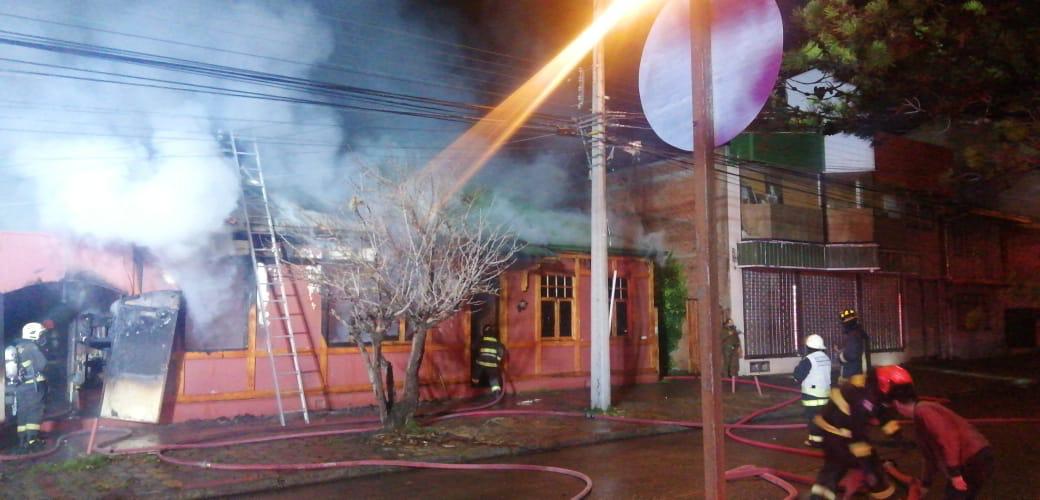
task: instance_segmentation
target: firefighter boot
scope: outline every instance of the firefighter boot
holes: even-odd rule
[[[39,438],[37,431],[27,431],[23,433],[24,442],[20,447],[27,453],[31,453],[36,451],[43,447],[43,440]]]

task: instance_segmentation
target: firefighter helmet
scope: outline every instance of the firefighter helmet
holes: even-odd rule
[[[31,322],[24,325],[22,329],[22,338],[25,339],[34,341],[39,339],[45,328],[41,323]]]
[[[822,337],[816,334],[812,334],[807,336],[805,340],[805,344],[807,348],[821,350],[825,350],[825,345],[824,341]]]
[[[848,323],[857,319],[857,314],[854,309],[848,308],[850,309],[845,309],[840,313],[839,317],[842,323]]]
[[[875,368],[875,372],[879,391],[885,395],[889,395],[894,386],[912,386],[913,382],[912,377],[906,369],[898,365],[887,365]]]

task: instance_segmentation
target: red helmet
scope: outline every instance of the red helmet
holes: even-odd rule
[[[876,366],[875,371],[877,380],[878,388],[882,394],[888,395],[894,385],[913,385],[912,377],[906,369],[898,365]]]

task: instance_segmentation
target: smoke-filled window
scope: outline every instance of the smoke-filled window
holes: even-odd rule
[[[541,299],[540,308],[541,308],[540,335],[544,338],[568,338],[573,337],[573,277],[561,275],[542,275],[541,280],[540,295]]]
[[[248,342],[248,329],[247,320],[255,295],[255,282],[249,257],[223,258],[204,269],[211,272],[211,278],[218,273],[226,273],[227,282],[231,284],[222,293],[205,294],[206,300],[192,300],[194,290],[184,290],[185,297],[184,346],[186,352],[205,352],[246,349]],[[195,283],[201,282],[201,275],[192,277]]]
[[[348,317],[345,307],[342,303],[333,303],[328,305],[324,319],[324,331],[326,342],[329,346],[352,346],[356,345],[355,337],[350,327],[341,320]],[[403,319],[392,323],[385,336],[384,342],[403,342],[409,340],[406,335],[406,330]],[[361,341],[368,345],[372,344],[372,337],[371,332],[360,332]]]

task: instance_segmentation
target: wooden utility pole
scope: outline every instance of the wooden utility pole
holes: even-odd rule
[[[590,134],[591,204],[591,329],[590,371],[591,409],[607,410],[611,405],[609,308],[607,302],[608,251],[606,212],[605,84],[604,53],[603,44],[601,40],[593,49],[592,64],[592,100],[591,107],[593,123]],[[594,19],[599,17],[609,0],[593,0],[593,13]]]
[[[712,0],[690,0],[691,51],[694,160],[696,273],[700,285],[697,289],[701,370],[701,397],[703,430],[704,484],[705,498],[709,500],[725,499],[725,481],[724,432],[721,401],[719,314],[717,256],[715,221],[714,129],[711,48]]]

